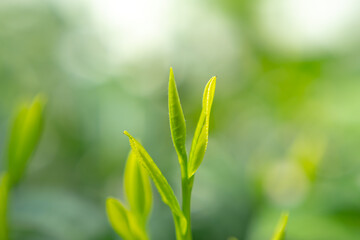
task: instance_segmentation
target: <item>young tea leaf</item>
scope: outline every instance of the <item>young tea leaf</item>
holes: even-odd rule
[[[186,134],[186,127],[185,120],[178,93],[173,72],[172,68],[170,68],[169,84],[168,93],[168,100],[169,116],[171,133],[174,145],[177,152],[180,163],[182,170],[186,169],[187,155],[185,146]]]
[[[138,160],[141,164],[148,172],[160,194],[162,199],[164,203],[168,205],[173,213],[180,219],[181,228],[182,232],[186,232],[187,225],[186,220],[181,209],[177,199],[172,189],[163,175],[160,170],[151,158],[143,146],[126,131],[123,133],[129,137],[130,145],[132,149],[137,156]]]
[[[283,213],[278,224],[274,234],[272,240],[284,240],[286,226],[287,224],[289,214],[287,213]]]
[[[9,189],[8,176],[5,172],[0,178],[0,239],[6,240],[7,238],[8,240],[8,235],[7,216],[8,195]]]
[[[203,96],[202,110],[195,132],[191,148],[188,167],[188,178],[190,178],[194,175],[201,163],[204,157],[206,150],[208,141],[210,114],[214,96],[216,84],[216,77],[212,77],[206,85]]]
[[[125,169],[124,184],[126,194],[130,207],[131,211],[145,224],[147,218],[151,209],[152,203],[152,191],[149,176],[145,168],[139,165],[139,163],[136,158],[136,154],[132,151],[131,151],[127,160]]]
[[[23,106],[20,110],[16,116],[13,124],[11,133],[10,137],[8,155],[8,168],[10,180],[10,185],[16,184],[22,177],[26,167],[28,159],[30,158],[36,147],[39,141],[43,126],[43,116],[44,102],[43,97],[37,96],[34,100],[30,107]]]
[[[134,239],[130,226],[129,213],[127,209],[116,199],[112,198],[108,198],[106,202],[106,206],[108,218],[113,228],[120,236],[126,240],[130,240]]]

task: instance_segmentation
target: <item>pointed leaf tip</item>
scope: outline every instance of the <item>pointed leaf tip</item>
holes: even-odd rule
[[[172,69],[170,69],[170,72],[168,88],[168,104],[169,118],[171,134],[174,146],[177,153],[181,168],[182,174],[186,174],[187,154],[185,145],[186,137],[186,128],[185,119],[182,108],[176,84]]]
[[[206,85],[203,96],[202,106],[202,110],[195,132],[191,148],[188,167],[188,178],[190,178],[194,175],[201,163],[204,157],[206,150],[208,142],[209,129],[210,115],[212,104],[215,92],[216,82],[216,75],[210,79]]]
[[[42,133],[44,122],[44,113],[45,97],[39,93],[30,104],[27,104],[20,107],[15,117],[13,122],[9,141],[8,152],[8,169],[10,181],[10,184],[13,185],[20,181],[23,176],[29,160],[35,151],[40,139]]]

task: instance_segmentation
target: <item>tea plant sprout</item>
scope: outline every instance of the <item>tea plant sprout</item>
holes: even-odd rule
[[[168,102],[170,126],[173,143],[179,160],[181,172],[182,200],[182,208],[175,195],[173,190],[160,170],[142,145],[126,131],[123,133],[129,137],[130,145],[134,154],[134,158],[131,156],[130,160],[136,159],[142,170],[144,168],[153,181],[164,203],[168,205],[173,215],[175,227],[176,237],[179,240],[192,240],[191,223],[191,194],[194,180],[194,176],[204,157],[208,142],[210,114],[215,91],[216,81],[216,77],[212,77],[208,82],[204,91],[202,105],[202,109],[193,139],[189,156],[188,156],[185,145],[186,135],[186,124],[179,97],[172,68],[170,68]],[[119,201],[111,198],[107,200],[107,209],[110,222],[116,231],[125,239],[146,239],[145,236],[134,237],[134,229],[138,229],[140,224],[135,219],[132,213],[140,210],[135,208],[145,208],[134,203],[139,200],[134,196],[131,200],[128,195],[131,211],[127,210]],[[131,185],[135,190],[137,185]],[[144,195],[144,193],[140,193],[136,196]],[[125,172],[125,179],[126,181],[127,170]]]
[[[202,109],[193,138],[189,155],[188,156],[185,144],[186,138],[186,124],[179,97],[172,68],[170,68],[168,95],[168,104],[170,127],[173,142],[179,161],[181,173],[182,201],[181,207],[173,190],[164,176],[153,160],[143,146],[131,135],[126,131],[123,133],[128,136],[132,152],[130,153],[125,171],[125,192],[131,209],[126,208],[121,202],[113,198],[107,199],[107,211],[109,220],[116,232],[126,240],[145,240],[149,239],[145,229],[146,222],[151,204],[151,189],[148,176],[150,176],[160,195],[164,203],[168,205],[172,213],[174,221],[176,237],[177,240],[192,240],[191,221],[191,195],[195,174],[202,162],[206,151],[209,135],[209,128],[210,116],[216,85],[216,77],[212,77],[208,82],[203,93],[202,105]],[[283,240],[288,214],[283,214],[272,240]]]
[[[0,181],[0,240],[9,240],[9,233],[7,217],[8,213],[8,200],[10,191],[23,177],[30,158],[34,152],[39,142],[43,127],[43,113],[45,101],[43,97],[37,96],[30,105],[24,105],[20,107],[16,115],[11,129],[7,155],[7,164],[5,172],[1,174]]]

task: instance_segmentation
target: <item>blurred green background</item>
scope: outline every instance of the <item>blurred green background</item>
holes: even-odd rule
[[[241,240],[258,240],[269,239],[282,210],[290,210],[287,240],[360,240],[360,110],[360,2],[356,0],[216,0],[209,1],[165,0],[0,0],[0,135],[1,157],[0,172],[4,167],[9,127],[16,106],[42,92],[48,97],[45,132],[23,181],[12,193],[10,215],[12,240],[102,240],[119,239],[108,223],[105,211],[105,200],[108,196],[123,197],[122,179],[125,161],[130,148],[122,131],[127,130],[140,139],[179,196],[180,192],[180,176],[178,162],[169,131],[167,107],[167,90],[169,67],[173,66],[187,123],[189,144],[201,109],[202,91],[208,79],[215,74],[218,79],[212,115],[208,151],[195,179],[192,213],[194,240],[225,239],[233,235]],[[149,228],[153,240],[175,239],[171,214],[154,189],[155,200]]]

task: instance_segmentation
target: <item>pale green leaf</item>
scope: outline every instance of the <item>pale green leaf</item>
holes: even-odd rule
[[[145,226],[142,222],[141,224],[138,219],[132,211],[128,211],[128,216],[130,229],[132,233],[132,239],[135,240],[149,240],[149,238],[147,235]]]
[[[136,158],[137,157],[133,150],[131,151],[128,157],[125,169],[124,184],[127,199],[130,205],[131,210],[144,224],[151,209],[152,203],[152,191],[149,176],[145,168],[140,165]]]
[[[9,239],[8,238],[8,234],[7,215],[8,195],[9,189],[8,176],[5,172],[0,178],[0,239],[5,240]]]
[[[276,229],[273,236],[272,240],[284,240],[285,235],[285,231],[288,220],[289,213],[284,213],[282,214]]]
[[[172,68],[170,68],[169,84],[168,93],[168,104],[169,112],[170,128],[174,146],[177,152],[180,163],[182,170],[186,168],[187,156],[185,144],[186,138],[186,127],[185,120],[178,93],[173,72]]]
[[[126,240],[132,240],[134,239],[130,226],[129,214],[128,210],[124,207],[122,203],[116,199],[112,198],[108,198],[106,202],[106,206],[108,218],[110,223],[115,231],[123,238]]]
[[[177,199],[172,189],[163,175],[160,170],[149,155],[142,145],[135,139],[126,131],[123,133],[129,137],[129,141],[132,149],[136,154],[138,160],[141,164],[148,172],[160,194],[163,202],[169,206],[171,210],[176,216],[180,218],[181,228],[182,232],[186,232],[187,225],[186,220],[181,209]]]
[[[188,178],[190,178],[194,175],[201,163],[204,157],[208,143],[209,129],[210,114],[214,96],[215,92],[216,82],[216,77],[212,77],[209,81],[206,86],[204,91],[202,105],[202,110],[195,132],[191,148],[188,166]]]
[[[8,168],[10,180],[10,185],[16,184],[20,180],[23,175],[27,165],[28,160],[33,153],[39,141],[42,132],[43,124],[43,118],[44,100],[41,96],[37,96],[29,107],[25,106],[21,107],[19,111],[14,120],[10,137],[9,145],[8,160]]]

